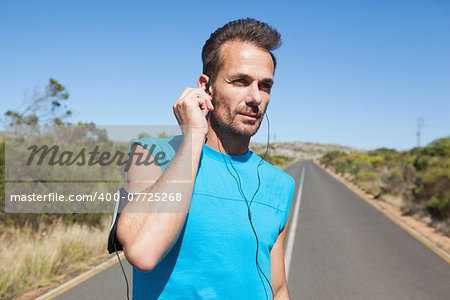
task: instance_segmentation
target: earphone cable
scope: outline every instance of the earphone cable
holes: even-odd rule
[[[270,129],[270,124],[268,116],[266,111],[265,116],[267,117],[268,127],[266,150],[263,156],[260,160],[257,166],[258,186],[249,203],[243,191],[242,186],[241,180],[239,174],[232,163],[230,157],[226,156],[230,164],[237,176],[237,178],[235,177],[228,167],[225,159],[225,155],[222,153],[227,169],[232,177],[234,178],[238,185],[239,191],[245,202],[247,206],[248,212],[248,216],[250,224],[256,240],[256,258],[255,256],[256,264],[258,269],[262,274],[269,285],[270,289],[271,289],[272,299],[274,299],[274,295],[272,286],[269,280],[261,268],[259,264],[258,258],[259,246],[259,240],[255,229],[252,221],[251,212],[250,208],[256,195],[259,190],[261,183],[259,171],[259,167],[263,164],[265,158],[268,152],[269,147]],[[218,147],[220,150],[220,146],[218,142]]]
[[[117,250],[116,244],[114,241],[114,246],[116,255],[118,260],[123,274],[125,279],[126,285],[126,290],[127,300],[129,300],[129,285],[126,274],[123,267],[122,263]]]

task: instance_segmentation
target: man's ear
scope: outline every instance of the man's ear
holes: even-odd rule
[[[200,88],[204,87],[207,88],[206,92],[210,94],[211,93],[210,82],[209,83],[210,79],[208,75],[203,74],[199,76],[198,83],[198,87]]]

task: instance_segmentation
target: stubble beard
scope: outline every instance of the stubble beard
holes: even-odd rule
[[[227,109],[225,116],[223,119],[217,116],[217,114],[213,113],[213,116],[218,128],[221,132],[228,133],[232,134],[236,136],[247,137],[251,137],[255,135],[261,126],[264,113],[260,115],[258,113],[258,119],[255,121],[250,121],[250,120],[242,122],[237,121],[236,117],[239,115],[238,111],[231,111]],[[215,107],[217,110],[217,103]]]

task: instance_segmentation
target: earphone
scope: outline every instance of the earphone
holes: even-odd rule
[[[206,93],[210,95],[210,90],[209,92],[210,84],[210,79],[208,79],[208,81],[206,85],[206,90],[205,88]]]

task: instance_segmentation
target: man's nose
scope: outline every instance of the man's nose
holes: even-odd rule
[[[261,104],[262,100],[261,92],[257,83],[253,83],[255,84],[251,84],[248,88],[248,94],[246,103],[250,105],[254,105],[257,106]]]

